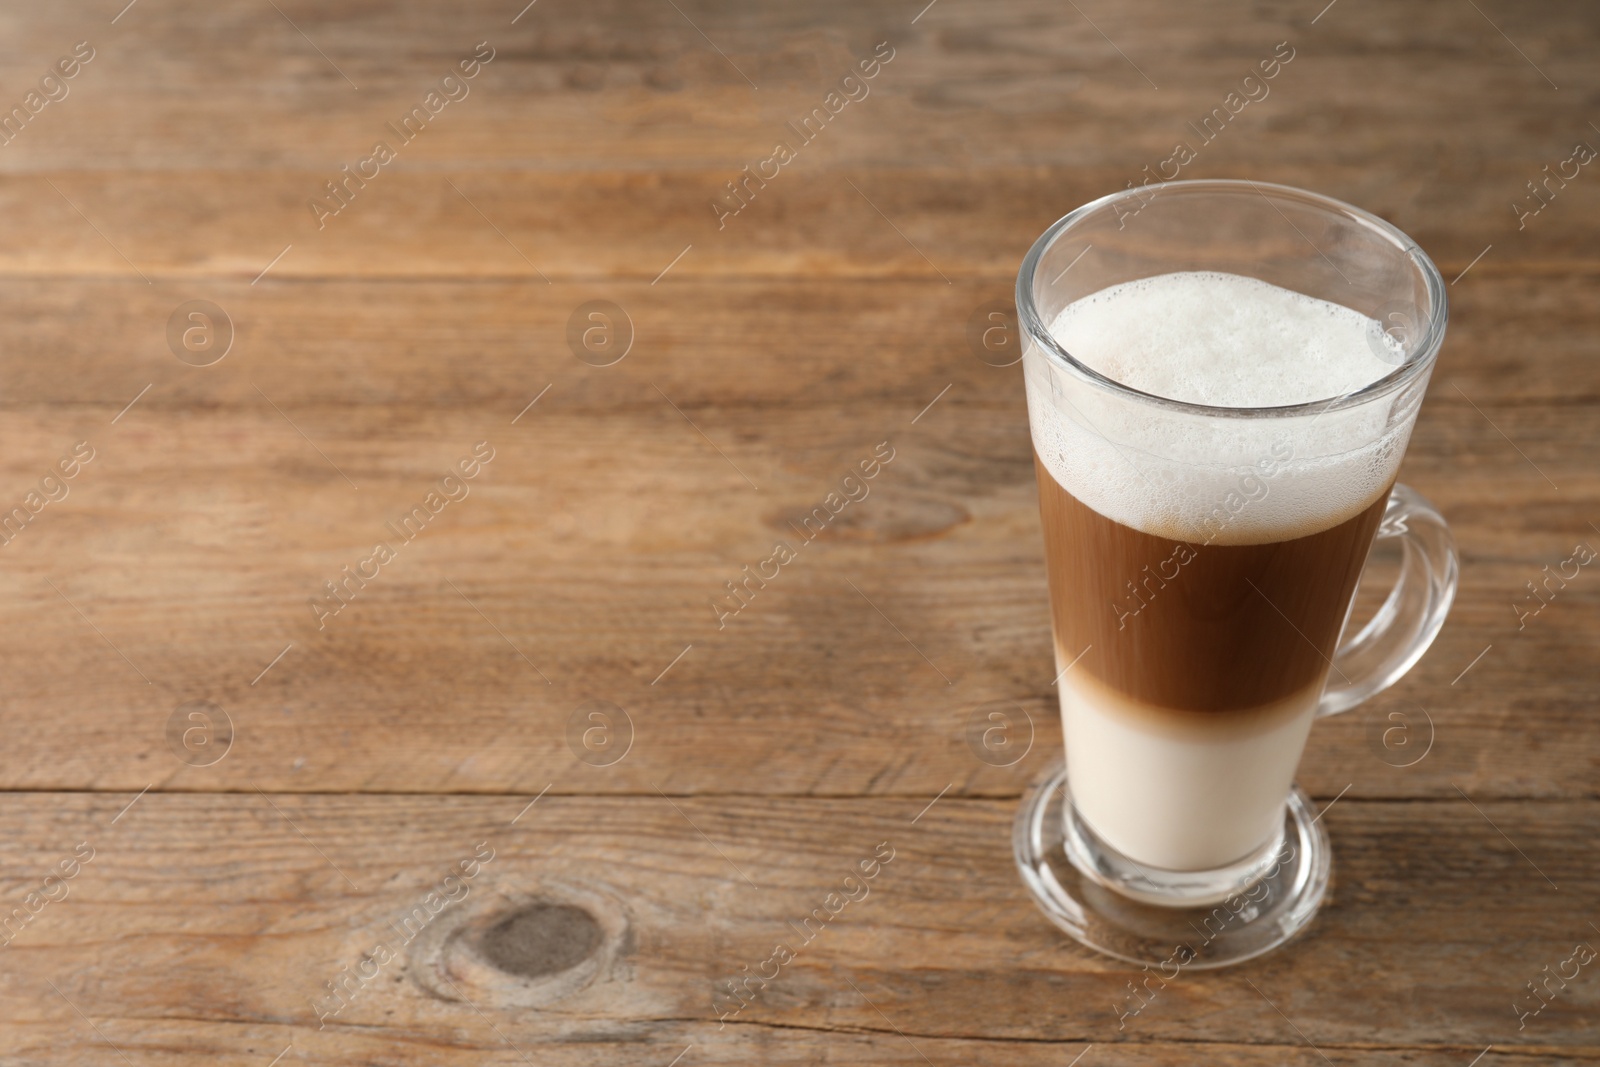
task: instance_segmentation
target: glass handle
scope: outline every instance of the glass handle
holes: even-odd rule
[[[1441,630],[1458,585],[1459,560],[1452,535],[1444,519],[1423,496],[1405,485],[1396,484],[1390,496],[1376,539],[1399,538],[1404,549],[1398,581],[1380,609],[1359,631],[1343,640],[1334,654],[1333,667],[1317,713],[1322,717],[1346,711],[1393,684],[1419,660]]]

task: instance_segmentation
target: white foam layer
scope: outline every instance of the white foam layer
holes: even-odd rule
[[[1066,306],[1052,325],[1052,333],[1073,356],[1110,378],[1144,392],[1186,402],[1229,407],[1265,407],[1304,403],[1343,395],[1386,375],[1402,361],[1403,350],[1374,320],[1350,308],[1291,291],[1254,278],[1215,272],[1184,272],[1147,278],[1107,288]]]
[[[1030,419],[1036,451],[1057,482],[1079,500],[1117,522],[1176,540],[1227,545],[1279,540],[1323,530],[1356,515],[1384,492],[1395,476],[1421,392],[1408,389],[1385,401],[1293,419],[1214,417],[1162,409],[1111,394],[1054,367],[1034,348],[1026,361]],[[1101,290],[1063,308],[1050,330],[1077,360],[1132,388],[1169,399],[1230,408],[1274,407],[1340,397],[1387,375],[1403,361],[1403,349],[1376,321],[1355,310],[1242,276],[1211,272],[1182,272],[1151,277]]]

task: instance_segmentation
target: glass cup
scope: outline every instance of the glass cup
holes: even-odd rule
[[[1040,490],[1066,761],[1027,796],[1014,826],[1014,849],[1027,886],[1052,921],[1091,948],[1137,963],[1209,968],[1248,959],[1283,943],[1310,920],[1325,893],[1331,865],[1326,833],[1293,777],[1314,718],[1348,710],[1396,681],[1421,657],[1442,626],[1456,589],[1458,562],[1448,526],[1424,498],[1394,480],[1445,332],[1446,290],[1435,265],[1405,234],[1375,216],[1332,199],[1279,185],[1205,179],[1123,191],[1082,206],[1047,229],[1023,260],[1016,289],[1030,421]],[[1183,402],[1139,391],[1093,370],[1054,338],[1049,327],[1067,304],[1114,285],[1183,270],[1241,275],[1359,311],[1371,320],[1367,341],[1393,371],[1351,392],[1280,407],[1222,407]],[[1401,545],[1399,579],[1376,615],[1361,625],[1349,618],[1359,578],[1375,539]]]

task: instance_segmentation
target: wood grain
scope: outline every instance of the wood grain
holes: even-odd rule
[[[14,938],[3,986],[22,1056],[102,1059],[105,1042],[64,1004],[48,979],[136,1064],[274,1054],[290,1043],[309,1061],[469,1062],[518,1047],[541,1063],[664,1063],[690,1043],[712,1061],[908,1056],[907,1038],[934,1061],[1058,1062],[1094,1042],[1104,1056],[1159,1063],[1200,1041],[1226,1044],[1246,1031],[1262,1060],[1312,1051],[1362,1064],[1410,1047],[1430,1063],[1470,1057],[1517,1027],[1511,1004],[1544,964],[1566,958],[1574,941],[1593,940],[1582,906],[1600,887],[1595,855],[1567,845],[1600,829],[1600,810],[1590,801],[1407,804],[1343,800],[1327,815],[1339,850],[1335,892],[1313,929],[1291,949],[1225,972],[1182,974],[1137,1014],[1123,1019],[1136,970],[1070,946],[1032,906],[1014,875],[1007,839],[1013,803],[943,799],[913,824],[922,800],[615,797],[478,798],[179,796],[148,794],[111,826],[130,796],[11,797],[18,832],[6,843],[7,899],[17,899],[78,840],[96,848],[63,901],[50,905]],[[586,985],[530,1010],[528,984],[484,974],[447,934],[482,926],[528,899],[575,900],[616,920],[617,957]],[[1592,1063],[1595,991],[1576,981],[1526,1024],[1523,1053]],[[795,960],[719,1028],[718,983],[755,972],[777,941],[790,945]],[[493,854],[409,943],[395,925],[466,856]],[[796,929],[859,862],[888,854],[862,897],[804,939]],[[317,1029],[326,983],[383,943],[397,954]]]
[[[212,368],[185,367],[166,350],[164,314],[183,298],[108,283],[40,283],[10,298],[19,350],[0,392],[10,410],[3,483],[16,499],[80,436],[101,450],[61,500],[0,551],[0,573],[29,625],[0,656],[13,683],[10,787],[327,790],[648,792],[653,781],[680,791],[932,795],[953,782],[959,794],[1016,796],[1058,746],[1031,462],[1018,369],[987,366],[967,347],[964,324],[985,288],[815,282],[750,285],[745,309],[725,310],[727,289],[706,283],[604,289],[632,310],[637,348],[612,368],[588,367],[566,349],[565,316],[597,290],[563,282],[535,305],[516,284],[281,283],[210,290],[237,318],[236,350]],[[1320,725],[1303,774],[1319,795],[1448,796],[1452,779],[1501,796],[1593,796],[1594,753],[1560,741],[1583,728],[1595,697],[1596,590],[1578,580],[1518,632],[1524,585],[1589,537],[1582,503],[1600,496],[1586,451],[1595,414],[1595,372],[1576,334],[1558,334],[1536,371],[1497,388],[1507,358],[1499,337],[1562,306],[1533,285],[1509,286],[1453,336],[1402,473],[1450,516],[1466,560],[1461,598],[1438,646],[1404,683],[1352,717]],[[307,603],[378,540],[480,439],[497,455],[456,503],[323,630]],[[897,451],[865,499],[735,617],[721,621],[713,602],[883,440]],[[240,740],[225,762],[201,771],[174,760],[164,731],[173,708],[188,699],[214,699],[233,717]],[[567,718],[588,699],[612,700],[635,719],[637,749],[603,776],[576,760],[565,739]],[[994,702],[1015,702],[1032,718],[1038,751],[1010,770],[986,766],[966,743],[969,715]],[[1411,768],[1368,736],[1394,712],[1435,726],[1439,747]],[[128,353],[102,373],[106,337],[124,338]],[[47,330],[76,322],[47,360]],[[804,732],[766,730],[767,721],[810,723]],[[1449,684],[1489,644],[1496,647],[1457,684]],[[1575,306],[1579,283],[1556,282]]]
[[[1534,1017],[1527,985],[1599,933],[1596,894],[1600,584],[1585,573],[1518,629],[1527,583],[1599,535],[1596,178],[1552,183],[1537,214],[1527,185],[1589,142],[1600,22],[1587,4],[1047,3],[1042,0],[743,6],[650,0],[348,4],[73,1],[0,12],[0,117],[80,40],[96,54],[0,151],[0,517],[81,441],[95,450],[60,498],[0,540],[6,759],[0,761],[0,1063],[9,1064],[1047,1064],[1574,1064],[1600,1061],[1600,995],[1587,968]],[[1009,301],[1018,260],[1040,231],[1069,208],[1142,179],[1282,41],[1295,56],[1182,174],[1304,185],[1363,205],[1411,233],[1450,279],[1451,331],[1401,474],[1449,517],[1463,556],[1461,593],[1438,643],[1406,679],[1356,712],[1317,725],[1299,779],[1326,809],[1337,860],[1329,904],[1293,946],[1223,974],[1188,974],[1120,1022],[1135,970],[1077,949],[1030,906],[1009,855],[1011,814],[1060,751],[1036,502],[1020,374],[974,348],[970,323]],[[508,974],[481,949],[498,921],[544,901],[587,909],[605,936],[584,965],[542,979]],[[895,451],[870,490],[734,617],[719,620],[714,601],[883,441]],[[319,220],[308,204],[482,40],[494,59],[336,215]],[[718,1023],[717,983],[750,974],[880,841],[896,858],[738,1017]],[[882,41],[895,53],[854,101],[733,216],[711,202]],[[495,457],[324,626],[309,605],[484,440]],[[495,850],[469,887],[319,1028],[319,1000],[482,843]],[[227,357],[201,368],[174,357],[168,320],[196,299],[219,305],[235,331]],[[624,311],[633,343],[614,366],[573,351],[569,323],[593,300]],[[1014,725],[999,753],[974,742],[973,717],[999,708]],[[58,872],[80,842],[95,852],[65,883]]]

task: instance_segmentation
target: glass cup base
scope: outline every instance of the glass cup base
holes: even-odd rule
[[[1067,771],[1063,762],[1025,796],[1013,826],[1014,854],[1025,884],[1045,916],[1077,941],[1099,952],[1132,963],[1195,969],[1222,967],[1256,957],[1288,941],[1312,919],[1326,893],[1331,867],[1330,844],[1303,791],[1292,789],[1286,805],[1282,835],[1255,854],[1216,872],[1178,872],[1146,868],[1105,845],[1074,811],[1067,788]]]

